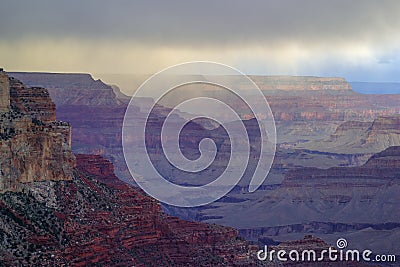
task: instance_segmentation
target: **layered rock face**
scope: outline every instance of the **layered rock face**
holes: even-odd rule
[[[15,78],[11,77],[9,80],[10,88],[10,101],[14,109],[35,119],[44,122],[51,122],[56,120],[56,107],[54,103],[51,99],[47,90],[47,89],[39,87],[28,87]]]
[[[160,206],[156,201],[134,188],[122,182],[114,175],[112,163],[99,156],[77,155],[77,167],[71,181],[39,182],[26,185],[22,194],[8,192],[0,195],[0,234],[3,241],[0,244],[0,258],[5,266],[26,265],[57,266],[183,266],[255,266],[256,262],[247,243],[238,237],[237,229],[202,223],[188,222],[163,214]],[[46,194],[45,198],[38,197]]]
[[[50,180],[54,181],[61,180],[67,180],[72,178],[72,171],[74,164],[74,157],[71,151],[71,129],[68,123],[56,121],[55,105],[51,100],[47,91],[43,88],[29,88],[13,78],[10,78],[9,82],[3,84],[9,84],[9,87],[3,89],[10,92],[9,96],[10,108],[0,113],[0,192],[11,190],[14,191],[20,191],[23,183],[37,181]]]
[[[375,188],[388,183],[395,184],[400,183],[399,177],[400,169],[400,147],[390,147],[382,152],[374,155],[363,166],[357,167],[342,168],[338,167],[326,169],[305,168],[288,173],[282,185],[288,188],[307,186],[317,187],[334,186],[341,187],[341,182],[344,187],[364,187],[363,193],[366,195],[368,187]],[[400,219],[400,214],[396,214],[394,218]],[[342,190],[344,193],[344,188]]]
[[[395,173],[399,174],[400,165],[400,161],[399,157],[400,153],[400,146],[393,146],[371,157],[364,166],[364,167],[374,169],[379,169],[384,168],[386,171],[387,169],[391,170]],[[399,178],[398,176],[397,174],[397,178]]]
[[[8,111],[10,104],[10,96],[9,98],[10,93],[9,86],[9,82],[7,74],[1,69],[0,72],[0,112],[4,112]]]
[[[49,92],[52,99],[56,104],[57,106],[70,105],[83,105],[87,106],[112,105],[118,105],[122,103],[122,101],[118,100],[111,86],[104,83],[100,80],[94,80],[90,74],[83,74],[45,73],[37,73],[11,72],[9,75],[22,81],[29,86],[38,86],[45,87]]]
[[[99,154],[103,155],[112,160],[115,165],[117,175],[128,180],[130,176],[123,157],[122,148],[122,143],[121,130],[127,102],[126,96],[117,97],[111,86],[105,84],[99,80],[94,80],[90,74],[70,74],[48,73],[29,73],[20,72],[9,74],[19,79],[29,86],[42,86],[48,89],[51,97],[56,104],[58,119],[69,122],[72,126],[73,131],[72,135],[73,149],[75,153]]]
[[[346,122],[339,125],[333,134],[326,138],[301,144],[295,147],[299,148],[329,152],[335,152],[351,154],[374,153],[381,151],[390,146],[400,146],[400,114],[392,114],[394,115],[380,116],[371,122],[351,121]]]
[[[347,121],[351,120],[370,121],[379,116],[392,115],[400,112],[400,108],[397,104],[400,100],[400,95],[388,95],[376,96],[356,94],[349,95],[343,94],[331,95],[320,91],[313,94],[315,95],[302,95],[296,96],[290,95],[286,96],[278,95],[267,95],[267,98],[273,112],[276,121],[327,121]]]
[[[287,173],[281,187],[275,192],[269,195],[270,199],[265,202],[274,203],[274,209],[281,207],[280,217],[268,221],[280,225],[286,222],[300,223],[305,218],[310,221],[339,221],[343,223],[382,223],[393,222],[400,223],[400,215],[397,205],[400,200],[398,194],[391,194],[400,187],[400,147],[390,147],[382,152],[375,154],[361,167],[336,167],[327,169],[309,168],[301,168]],[[273,214],[263,216],[272,218]],[[297,213],[291,213],[292,208]],[[391,201],[386,200],[390,195]],[[366,208],[367,212],[362,208]]]

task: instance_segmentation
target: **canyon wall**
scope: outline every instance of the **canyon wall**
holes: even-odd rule
[[[9,84],[8,77],[6,73],[1,69],[0,72],[0,112],[6,112],[9,108],[10,104],[10,100],[9,94],[10,96]]]
[[[54,181],[71,179],[74,162],[74,157],[71,151],[71,129],[69,124],[65,122],[56,121],[56,112],[55,105],[51,100],[48,92],[43,88],[29,88],[16,79],[7,77],[6,73],[1,74],[7,78],[8,82],[2,82],[4,86],[3,91],[8,89],[9,95],[10,108],[3,110],[0,114],[0,192],[9,191],[20,191],[23,183],[38,181],[50,180]]]
[[[379,116],[371,122],[352,121],[348,121],[341,124],[336,128],[335,132],[328,137],[323,139],[304,143],[296,146],[297,149],[303,148],[301,149],[315,150],[329,152],[340,152],[350,154],[377,153],[391,146],[400,146],[400,114],[392,114],[394,115]]]
[[[52,99],[58,107],[66,105],[105,106],[116,106],[124,102],[118,99],[112,87],[104,83],[100,80],[94,80],[90,74],[70,73],[39,73],[17,72],[12,72],[8,75],[20,80],[25,84],[31,87],[35,87],[39,86],[47,89]]]

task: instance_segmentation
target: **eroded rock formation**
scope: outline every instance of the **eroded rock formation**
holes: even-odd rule
[[[29,88],[14,78],[8,78],[6,74],[2,73],[2,78],[7,77],[7,82],[3,81],[2,91],[9,90],[8,99],[2,99],[3,103],[10,102],[9,108],[6,105],[0,114],[0,192],[9,190],[16,191],[20,191],[23,183],[46,180],[48,181],[67,180],[72,178],[72,171],[74,164],[74,157],[71,151],[71,129],[69,124],[65,122],[56,121],[56,115],[55,106],[45,88]],[[6,97],[7,93],[1,93]]]
[[[22,81],[29,86],[38,86],[45,87],[49,92],[51,97],[57,106],[70,105],[101,106],[114,105],[118,105],[122,103],[116,96],[111,86],[104,83],[100,80],[94,80],[90,74],[84,74],[76,73],[72,74],[68,73],[26,73],[10,73],[11,76]]]

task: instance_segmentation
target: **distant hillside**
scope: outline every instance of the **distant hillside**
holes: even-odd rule
[[[346,153],[352,154],[363,153],[368,153],[381,151],[391,146],[400,146],[400,115],[392,115],[390,116],[381,116],[377,118],[372,122],[347,121],[341,124],[332,135],[324,139],[316,141],[312,141],[298,146],[299,147],[312,150]]]
[[[248,75],[266,94],[277,93],[284,93],[301,91],[303,93],[306,91],[331,91],[337,93],[352,93],[351,86],[344,78],[336,77],[325,77],[303,76],[270,76]],[[100,77],[110,84],[117,84],[124,93],[132,94],[145,80],[151,76],[150,74],[97,74]],[[242,89],[248,89],[240,85],[240,77],[229,76],[230,81],[237,79],[238,86]],[[192,79],[197,79],[196,75],[186,75],[194,77]],[[170,79],[175,79],[172,75]]]
[[[353,248],[363,249],[368,248],[377,253],[392,251],[397,254],[400,250],[398,239],[400,231],[400,212],[398,205],[400,198],[399,192],[400,186],[399,176],[400,166],[400,147],[390,147],[384,151],[376,154],[370,158],[365,165],[357,167],[336,167],[327,169],[309,168],[300,168],[287,173],[281,186],[276,190],[266,193],[255,201],[249,201],[252,196],[248,195],[246,200],[243,193],[239,200],[242,204],[223,204],[231,212],[222,218],[220,210],[215,208],[203,211],[203,215],[211,219],[206,221],[220,224],[233,225],[238,228],[243,236],[249,239],[262,236],[271,240],[283,240],[294,239],[307,233],[312,234],[324,239],[333,241],[340,237],[350,240]],[[251,225],[246,218],[252,218]],[[218,203],[213,206],[223,205]]]
[[[325,77],[303,76],[250,76],[251,79],[259,86],[261,90],[269,90],[302,91],[318,91],[322,90],[343,91],[351,91],[351,87],[349,83],[343,78],[337,77]]]

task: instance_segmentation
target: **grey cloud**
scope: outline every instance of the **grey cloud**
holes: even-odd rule
[[[71,38],[133,40],[140,42],[154,42],[163,44],[208,46],[213,44],[248,43],[263,43],[295,42],[306,43],[319,42],[332,43],[342,41],[366,41],[377,42],[381,39],[384,41],[395,33],[400,26],[400,1],[323,1],[319,0],[243,1],[234,0],[216,1],[212,0],[194,1],[136,1],[120,0],[54,1],[48,0],[25,1],[2,0],[0,15],[0,33],[3,39],[15,39],[27,37],[46,38]]]

